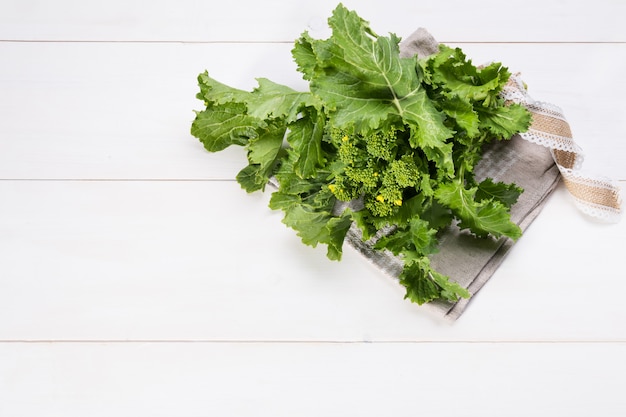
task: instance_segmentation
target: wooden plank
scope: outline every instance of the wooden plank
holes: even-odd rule
[[[268,195],[244,193],[235,182],[121,181],[0,181],[0,318],[0,340],[172,340],[425,341],[431,340],[526,341],[626,341],[626,306],[618,300],[626,291],[626,283],[619,271],[623,269],[622,250],[626,224],[599,225],[582,217],[561,187],[482,292],[476,296],[465,315],[455,324],[444,322],[425,309],[403,300],[403,291],[397,282],[381,274],[349,247],[340,263],[326,260],[324,247],[306,248],[292,230],[281,224],[281,214],[267,209]]]
[[[620,360],[626,349],[625,344],[494,344],[490,343],[362,344],[188,343],[180,344],[166,343],[26,344],[0,344],[0,413],[16,417],[41,415],[72,417],[137,416],[207,415],[250,416],[370,416],[461,415],[470,417],[509,416],[546,416],[560,414],[575,417],[595,415],[620,416],[626,412],[626,399],[621,393],[626,381],[626,361]]]
[[[299,78],[292,63],[287,45],[233,45],[83,44],[6,44],[0,44],[7,63],[1,70],[0,83],[3,93],[0,99],[0,108],[5,114],[0,122],[0,178],[193,178],[232,178],[245,162],[245,155],[234,152],[216,157],[207,156],[198,141],[189,134],[194,109],[199,109],[202,103],[196,99],[198,74],[208,67],[214,67],[216,75],[239,81],[240,87],[253,88],[254,77],[275,74],[274,62],[283,62],[293,75],[282,77],[284,82],[295,83]]]
[[[619,299],[626,289],[622,251],[625,225],[599,225],[578,214],[562,186],[459,322],[445,323],[402,299],[402,289],[347,248],[341,263],[327,261],[322,248],[306,248],[267,206],[268,194],[246,194],[231,180],[246,160],[239,148],[208,155],[188,133],[193,109],[197,109],[195,76],[206,68],[221,81],[249,90],[260,75],[298,88],[303,85],[290,58],[291,41],[307,28],[315,36],[327,36],[325,20],[336,2],[270,2],[123,1],[95,2],[10,0],[0,4],[0,301],[0,416],[226,416],[413,416],[417,414],[479,416],[625,415],[626,306]],[[479,3],[439,0],[388,2],[345,0],[381,33],[392,31],[404,37],[419,26],[427,26],[439,40],[460,45],[478,62],[496,59],[523,73],[534,98],[562,105],[587,156],[586,168],[619,179],[626,191],[625,146],[621,140],[624,86],[626,27],[622,24],[626,3],[615,1],[575,2],[527,0],[522,7],[491,0]]]
[[[231,179],[245,164],[245,156],[239,148],[210,156],[189,133],[194,109],[201,109],[201,103],[196,98],[196,76],[206,68],[218,80],[239,88],[251,89],[256,85],[255,77],[266,77],[301,90],[307,88],[292,62],[289,44],[224,44],[0,43],[0,53],[5,59],[0,71],[0,112],[0,179]],[[626,95],[626,84],[617,82],[626,66],[626,44],[545,45],[463,44],[464,51],[478,63],[498,59],[514,71],[521,71],[534,98],[561,106],[570,121],[576,139],[588,155],[585,165],[589,170],[617,179],[626,179],[626,166],[621,162],[626,155],[626,146],[620,135],[624,116],[620,98]]]
[[[199,2],[192,0],[153,0],[148,7],[139,0],[98,3],[63,0],[40,2],[32,0],[4,1],[0,14],[0,40],[162,41],[291,41],[307,29],[315,36],[327,36],[326,20],[338,2],[334,0],[322,0],[315,2],[296,2],[285,0],[273,0],[269,2],[242,1],[220,2]],[[381,6],[380,2],[349,0],[344,4],[369,21],[376,33],[394,32],[402,36],[419,27],[427,27],[441,39],[447,41],[488,42],[626,42],[626,32],[621,19],[626,13],[626,4],[612,0],[598,0],[591,7],[586,2],[549,2],[538,0],[528,0],[522,5],[504,5],[499,0],[483,0],[478,8],[475,3],[463,1],[424,0],[419,2],[393,1]]]

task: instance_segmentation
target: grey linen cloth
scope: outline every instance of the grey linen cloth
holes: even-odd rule
[[[541,210],[547,198],[559,182],[560,174],[549,149],[529,142],[517,135],[508,141],[498,141],[489,145],[482,159],[475,168],[476,179],[480,181],[488,176],[497,182],[515,183],[525,190],[511,210],[511,220],[520,226],[522,231],[526,230]],[[493,275],[513,246],[513,241],[507,238],[493,239],[479,239],[451,224],[439,237],[438,252],[430,257],[431,264],[435,270],[446,275],[467,289],[473,297]],[[373,241],[363,242],[359,229],[353,224],[346,237],[346,242],[357,250],[369,261],[389,276],[397,279],[404,265],[401,260],[388,251],[376,251],[372,249]],[[400,43],[401,56],[426,56],[438,51],[438,42],[425,30],[420,28]],[[437,315],[455,321],[465,310],[472,298],[453,302],[435,301],[422,306]],[[339,211],[345,207],[336,207]]]

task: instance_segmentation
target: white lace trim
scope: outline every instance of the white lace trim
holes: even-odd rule
[[[579,210],[585,214],[603,222],[610,223],[616,223],[620,221],[622,217],[622,211],[611,207],[606,206],[592,203],[587,201],[582,200],[574,196],[572,196],[574,202],[576,206]]]
[[[533,101],[532,103],[527,104],[527,106],[531,111],[562,120],[566,121],[565,117],[561,108],[546,102],[537,101]]]
[[[563,177],[571,183],[573,187],[580,185],[605,192],[616,204],[619,208],[607,205],[602,205],[576,197],[572,192],[581,193],[580,189],[576,190],[570,189],[573,198],[576,206],[584,213],[597,219],[609,222],[616,222],[620,220],[622,215],[620,189],[614,182],[609,179],[589,174],[581,170],[584,157],[582,150],[571,137],[562,136],[535,129],[531,128],[526,132],[520,133],[520,137],[530,142],[549,148],[554,159]],[[545,102],[537,101],[528,95],[526,87],[519,74],[513,74],[500,94],[503,100],[521,104],[534,114],[539,114],[567,122],[561,108],[555,105]],[[568,163],[571,167],[565,167],[559,164],[560,159],[556,151],[564,151],[570,153]]]
[[[532,129],[530,129],[526,132],[518,134],[524,139],[528,141],[548,148],[552,150],[560,150],[576,154],[576,163],[579,169],[584,159],[584,154],[581,148],[571,138],[550,134]],[[556,157],[553,151],[553,157]]]

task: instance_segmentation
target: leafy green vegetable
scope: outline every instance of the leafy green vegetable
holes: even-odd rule
[[[398,36],[377,36],[364,19],[340,4],[329,19],[332,35],[326,40],[314,39],[306,32],[296,41],[292,53],[299,70],[310,84],[310,91],[300,92],[266,79],[258,79],[258,87],[249,92],[232,88],[213,79],[205,72],[198,76],[200,90],[197,97],[205,103],[206,109],[198,112],[190,130],[212,153],[233,145],[244,146],[250,163],[236,176],[242,187],[249,192],[263,189],[270,180],[278,184],[270,199],[270,208],[284,211],[284,223],[295,230],[306,245],[326,244],[329,259],[341,260],[343,242],[351,225],[355,224],[363,233],[363,240],[372,239],[374,250],[386,250],[403,259],[404,267],[399,279],[406,288],[406,298],[421,304],[437,299],[454,301],[461,297],[469,297],[468,291],[431,267],[429,255],[436,253],[439,233],[454,222],[479,238],[519,238],[522,230],[510,220],[509,210],[523,190],[513,184],[495,183],[490,178],[477,183],[473,172],[486,144],[495,140],[505,140],[529,127],[530,115],[522,106],[503,103],[500,93],[511,73],[498,62],[479,69],[459,50],[440,44],[439,52],[429,57],[400,57]],[[360,210],[340,209],[342,202],[356,202]],[[376,233],[382,229],[390,231],[381,237]]]

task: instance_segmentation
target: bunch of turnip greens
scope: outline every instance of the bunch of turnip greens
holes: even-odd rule
[[[292,53],[299,70],[310,84],[310,91],[300,92],[265,79],[258,79],[258,87],[250,92],[232,88],[213,79],[206,72],[199,75],[199,97],[207,107],[197,113],[191,131],[211,153],[235,144],[245,147],[249,164],[238,173],[237,180],[247,192],[263,190],[271,177],[279,186],[271,195],[270,208],[284,210],[284,223],[295,230],[306,245],[326,244],[328,259],[340,260],[345,236],[353,222],[361,230],[364,240],[372,239],[382,228],[393,231],[375,241],[376,250],[389,250],[404,261],[400,281],[406,288],[406,298],[421,304],[437,299],[452,300],[470,296],[465,289],[431,267],[428,256],[437,251],[438,233],[453,223],[480,238],[520,237],[521,229],[510,221],[509,209],[523,190],[512,184],[496,183],[489,179],[476,181],[473,174],[474,167],[481,158],[484,145],[493,140],[504,140],[528,128],[531,116],[522,106],[506,105],[498,95],[511,74],[501,64],[495,63],[477,69],[460,50],[441,45],[438,53],[429,57],[400,57],[399,38],[394,35],[379,36],[354,12],[339,4],[328,21],[333,33],[327,40],[314,39],[305,32],[295,43]],[[338,202],[357,200],[361,209],[337,212]]]

